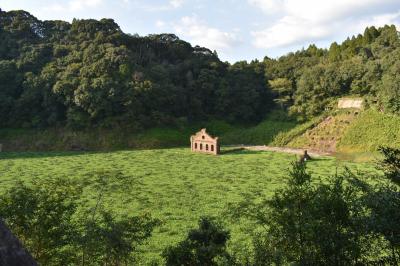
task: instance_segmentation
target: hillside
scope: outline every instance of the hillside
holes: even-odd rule
[[[0,11],[0,141],[6,150],[102,150],[182,146],[187,144],[188,136],[201,127],[207,127],[221,137],[224,144],[262,144],[284,146],[308,147],[334,152],[336,146],[340,151],[349,150],[371,151],[381,143],[387,143],[387,137],[397,137],[396,133],[388,133],[394,126],[371,121],[371,133],[382,134],[383,142],[357,132],[364,129],[357,121],[365,117],[334,116],[324,121],[334,110],[338,98],[351,95],[364,98],[367,108],[380,110],[388,123],[396,123],[400,110],[399,86],[400,82],[400,39],[396,27],[388,25],[380,28],[368,27],[363,34],[350,37],[340,44],[333,42],[329,49],[320,49],[314,45],[275,59],[265,58],[261,61],[229,63],[220,61],[216,53],[206,48],[191,45],[172,34],[163,34],[143,36],[124,33],[112,19],[60,21],[42,21],[25,11]],[[274,117],[277,112],[284,113],[281,117]],[[376,114],[372,121],[380,119]],[[359,142],[354,142],[359,135]]]
[[[379,112],[375,110],[369,110],[360,114],[354,122],[350,124],[346,132],[338,143],[337,148],[338,152],[344,152],[348,153],[357,152],[369,152],[376,151],[379,146],[400,147],[400,117]]]
[[[291,140],[287,145],[289,147],[307,148],[313,150],[318,150],[324,152],[332,153],[336,152],[336,148],[337,144],[343,137],[346,133],[350,125],[357,119],[357,115],[353,112],[349,111],[348,112],[327,117],[321,122],[317,125],[307,130],[301,135]]]
[[[220,61],[215,53],[206,48],[191,45],[172,34],[165,34],[141,36],[124,33],[112,19],[92,20],[75,20],[71,23],[60,21],[42,21],[25,11],[15,11],[5,12],[0,10],[0,127],[29,128],[67,127],[71,129],[86,129],[94,127],[107,128],[124,127],[138,131],[144,128],[179,124],[183,121],[191,122],[207,120],[211,117],[236,122],[259,122],[272,106],[272,97],[265,81],[263,65],[257,63],[239,63],[232,65]]]
[[[400,147],[400,117],[395,115],[386,114],[373,109],[369,109],[362,112],[351,110],[342,110],[334,114],[324,117],[320,117],[308,122],[298,125],[290,130],[279,134],[275,136],[274,141],[269,145],[292,147],[331,153],[340,158],[359,161],[374,160],[379,146]]]

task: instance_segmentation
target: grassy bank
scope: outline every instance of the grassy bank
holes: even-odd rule
[[[100,129],[96,128],[88,130],[74,131],[66,128],[52,129],[4,129],[0,130],[0,143],[2,143],[5,151],[56,151],[79,150],[103,151],[133,149],[165,148],[189,146],[189,137],[202,128],[207,128],[208,132],[219,137],[223,145],[234,144],[254,144],[261,145],[271,143],[276,136],[282,132],[286,132],[297,125],[293,122],[283,122],[272,119],[267,119],[259,124],[254,126],[248,125],[234,125],[221,121],[214,120],[206,122],[201,122],[172,127],[153,128],[141,131],[135,131],[124,129]]]
[[[135,131],[123,129],[93,129],[81,131],[74,131],[64,128],[39,130],[17,129],[0,129],[0,141],[5,151],[65,151],[78,150],[103,151],[181,147],[187,147],[189,143],[189,137],[200,129],[205,127],[212,135],[219,136],[222,145],[230,145],[235,144],[285,146],[297,148],[306,148],[325,151],[333,151],[341,158],[348,160],[374,160],[376,156],[376,151],[379,146],[387,146],[400,147],[400,117],[381,113],[374,110],[366,110],[358,115],[350,114],[346,111],[340,112],[328,118],[324,115],[303,123],[297,123],[278,116],[272,116],[257,125],[234,125],[221,121],[215,120],[171,127],[154,128],[141,131]]]
[[[352,123],[350,125],[348,129],[343,136],[337,146],[338,152],[349,153],[375,152],[379,146],[383,146],[400,147],[400,116],[396,116],[379,112],[371,109],[364,112]]]

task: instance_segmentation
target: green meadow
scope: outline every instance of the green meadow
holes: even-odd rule
[[[226,215],[231,207],[240,202],[248,195],[257,198],[270,197],[275,191],[283,186],[291,163],[296,159],[295,155],[282,153],[247,151],[233,151],[224,149],[222,155],[215,156],[191,153],[187,148],[144,150],[88,153],[65,152],[61,153],[52,152],[44,153],[0,153],[0,193],[16,181],[31,182],[42,179],[65,178],[88,184],[96,181],[95,174],[101,171],[117,171],[127,177],[129,184],[113,188],[114,184],[112,180],[104,185],[111,187],[104,199],[104,208],[112,210],[117,217],[129,214],[138,214],[149,213],[162,222],[148,242],[140,248],[140,265],[160,260],[160,254],[166,246],[174,244],[183,239],[187,231],[195,226],[200,216],[208,215],[218,217],[231,231],[230,250],[239,250],[250,243],[250,233],[252,225],[249,221],[237,221]],[[319,182],[338,172],[344,171],[347,166],[352,172],[376,173],[375,165],[371,163],[354,163],[337,160],[333,157],[322,157],[309,162],[308,169],[313,175],[315,182]],[[88,185],[81,197],[81,208],[92,208],[98,194],[95,188]]]

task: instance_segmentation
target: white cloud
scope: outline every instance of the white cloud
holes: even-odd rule
[[[153,12],[166,11],[177,9],[183,6],[184,5],[186,0],[169,0],[167,3],[163,4],[155,4],[147,5],[149,4],[142,5],[142,8],[147,11]]]
[[[262,9],[265,13],[270,14],[281,11],[284,7],[284,0],[248,0],[248,2],[252,5],[256,6]]]
[[[46,7],[43,8],[44,11],[65,12],[74,12],[83,10],[87,8],[93,8],[97,7],[102,4],[103,0],[70,0],[70,1],[65,4],[66,5],[56,4]]]
[[[375,16],[362,20],[357,24],[355,26],[355,30],[361,31],[365,29],[367,27],[373,25],[379,27],[381,26],[394,24],[399,31],[400,29],[400,10],[399,12],[386,14]]]
[[[161,28],[162,28],[167,24],[165,22],[161,20],[157,20],[156,23],[156,27]]]
[[[169,5],[173,8],[177,8],[181,7],[184,3],[186,1],[182,0],[171,0],[169,3]]]
[[[365,27],[373,25],[380,25],[395,23],[400,20],[398,13],[391,13],[391,12],[400,10],[400,6],[397,0],[323,0],[248,0],[248,3],[261,9],[267,16],[267,20],[271,20],[271,15],[275,15],[275,20],[266,25],[262,28],[251,31],[254,38],[253,44],[257,47],[262,48],[283,47],[298,44],[302,42],[314,42],[336,36],[338,32],[351,29],[359,31],[361,26]],[[352,31],[351,34],[356,32]]]
[[[254,45],[259,48],[265,48],[282,47],[298,43],[312,39],[314,40],[329,36],[329,29],[323,26],[314,25],[306,20],[290,16],[286,16],[281,18],[277,23],[268,28],[264,30],[250,32],[254,38]]]
[[[188,40],[193,44],[203,46],[213,50],[226,49],[231,48],[236,45],[240,42],[236,35],[237,34],[222,31],[222,30],[212,27],[208,26],[205,22],[201,21],[195,16],[187,16],[182,18],[178,24],[173,25],[175,32],[180,36]]]

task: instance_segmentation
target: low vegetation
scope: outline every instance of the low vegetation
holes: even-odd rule
[[[101,210],[108,211],[116,222],[127,217],[147,217],[151,213],[151,218],[159,220],[159,225],[155,227],[151,237],[134,253],[139,256],[138,260],[147,264],[154,260],[159,261],[161,253],[166,247],[183,240],[187,231],[195,226],[199,218],[203,216],[221,217],[223,224],[228,224],[231,236],[228,246],[230,250],[238,253],[251,243],[251,237],[245,229],[253,226],[251,221],[238,222],[234,219],[222,219],[231,207],[242,201],[244,197],[250,196],[255,199],[265,197],[269,198],[285,183],[286,171],[296,156],[282,153],[248,151],[228,152],[220,156],[211,156],[192,153],[187,149],[165,149],[159,150],[124,151],[105,153],[78,153],[74,152],[50,153],[0,153],[0,194],[13,195],[16,182],[22,182],[28,188],[38,188],[52,180],[58,180],[66,185],[72,183],[82,192],[69,194],[79,196],[74,201],[77,209],[76,214],[78,221],[92,211],[99,199],[99,191],[104,190],[101,195],[101,208],[96,216],[101,214]],[[333,158],[319,158],[307,164],[309,172],[313,174],[314,181],[325,180],[326,176],[335,174],[337,168],[341,172],[345,166],[355,171],[379,173],[371,164],[357,164],[337,161]],[[51,196],[59,192],[68,193],[62,186],[56,190],[48,189]],[[7,217],[3,211],[0,216]],[[83,230],[80,225],[79,230]]]
[[[400,147],[400,117],[398,116],[387,114],[372,109],[361,113],[359,117],[350,124],[348,129],[341,139],[338,144],[338,151],[345,153],[370,152],[377,151],[380,146]]]

